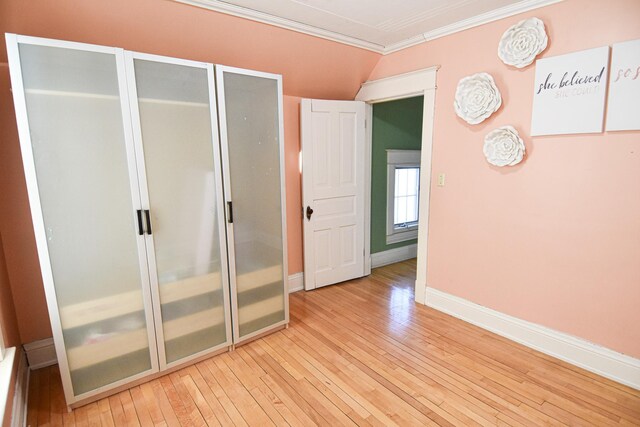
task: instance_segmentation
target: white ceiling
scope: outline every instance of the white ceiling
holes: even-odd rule
[[[562,0],[176,0],[186,3],[287,28],[375,51],[381,53],[388,53],[439,37],[529,10],[557,2]]]

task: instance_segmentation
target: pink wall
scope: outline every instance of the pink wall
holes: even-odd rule
[[[289,257],[289,274],[302,271],[302,247],[300,207],[300,177],[297,165],[299,146],[298,113],[299,97],[338,99],[352,99],[381,56],[375,53],[279,28],[169,1],[145,0],[69,0],[26,2],[19,0],[2,0],[0,4],[0,34],[7,32],[122,47],[126,49],[266,71],[283,75],[285,98],[286,178]],[[48,316],[32,228],[9,84],[6,52],[3,46],[0,51],[0,177],[5,184],[0,211],[0,229],[4,235],[8,273],[11,283],[22,343],[52,336]]]
[[[0,325],[5,347],[10,347],[20,345],[21,343],[13,299],[12,291],[9,280],[3,244],[2,234],[0,232]]]
[[[640,329],[630,326],[640,324],[637,308],[640,297],[640,140],[638,132],[603,133],[599,135],[526,138],[528,157],[522,165],[503,171],[487,165],[481,151],[483,136],[492,128],[511,123],[524,135],[529,133],[534,69],[516,70],[504,66],[495,55],[500,34],[510,25],[527,16],[538,16],[546,22],[551,41],[545,57],[640,37],[640,1],[618,0],[604,4],[598,0],[572,0],[456,34],[380,58],[378,54],[309,36],[168,1],[140,0],[61,0],[54,2],[30,2],[6,0],[0,2],[0,31],[124,47],[128,49],[249,68],[284,74],[289,273],[302,271],[302,245],[300,207],[298,97],[352,99],[363,81],[439,64],[433,167],[434,174],[447,173],[446,188],[433,187],[431,200],[428,275],[429,285],[503,312],[576,335],[639,358],[640,354]],[[0,230],[3,234],[7,266],[22,343],[51,336],[34,241],[9,88],[5,50],[0,48],[0,198]],[[482,125],[470,127],[455,116],[452,106],[455,86],[460,77],[482,70],[493,73],[505,99],[502,109]]]
[[[511,25],[526,17],[537,16],[545,22],[550,39],[549,47],[541,56],[548,57],[640,37],[640,2],[636,0],[568,0],[558,4],[482,26],[382,57],[369,78],[375,79],[438,64],[433,156],[433,174],[446,173],[446,187],[437,187],[432,179],[427,269],[427,285],[502,312],[589,340],[635,357],[640,357],[640,187],[640,132],[608,132],[592,135],[529,137],[535,66],[520,71],[506,66],[497,58],[497,46],[502,33]],[[503,106],[494,116],[479,125],[470,126],[456,116],[453,107],[455,88],[460,78],[481,71],[492,73],[503,96]],[[524,137],[528,154],[524,162],[518,166],[502,169],[490,166],[482,154],[483,136],[492,129],[507,124],[513,124]]]
[[[286,205],[288,250],[289,254],[288,259],[289,263],[288,269],[291,274],[303,271],[302,245],[303,240],[302,233],[302,223],[301,178],[299,164],[300,141],[299,120],[301,97],[284,96],[285,149],[285,174],[287,178],[286,185]]]

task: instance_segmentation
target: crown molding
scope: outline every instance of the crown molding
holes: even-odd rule
[[[172,0],[181,3],[211,10],[267,24],[313,36],[360,48],[385,55],[442,37],[491,22],[535,9],[557,3],[563,0],[524,0],[483,14],[459,21],[428,32],[423,33],[393,44],[385,46],[302,23],[251,9],[220,1],[212,0]]]
[[[382,54],[384,51],[384,46],[341,34],[273,15],[231,4],[212,0],[172,0],[181,3],[207,9],[251,20],[279,27],[317,37],[364,49]]]
[[[418,35],[406,40],[387,46],[383,50],[383,55],[385,55],[442,37],[449,35],[482,25],[532,10],[561,2],[562,0],[524,0],[517,3],[510,5],[444,26],[434,30]]]

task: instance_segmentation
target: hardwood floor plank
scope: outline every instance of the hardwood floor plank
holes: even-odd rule
[[[50,410],[51,412],[49,425],[52,427],[60,427],[64,425],[63,413],[66,413],[66,406],[58,365],[53,365],[50,370],[50,381],[49,379],[51,405]]]
[[[127,421],[125,413],[123,408],[122,403],[118,395],[113,395],[108,398],[109,405],[111,409],[112,417],[115,425],[119,426],[126,425]]]
[[[214,413],[211,407],[198,388],[193,379],[190,375],[181,375],[180,379],[184,386],[187,390],[191,398],[198,409],[207,426],[219,426],[221,425]]]
[[[138,413],[135,408],[129,389],[118,394],[121,401],[124,413],[127,420],[127,424],[133,426],[148,426],[151,424],[149,414],[148,416],[148,411],[142,412],[143,418],[141,419]]]
[[[101,419],[100,410],[98,406],[97,402],[94,402],[86,405],[87,411],[87,418],[89,427],[101,427],[102,424]]]
[[[201,362],[196,365],[199,371],[205,380],[208,386],[212,391],[215,397],[219,401],[228,417],[231,421],[233,425],[243,426],[247,426],[247,424],[242,416],[216,379],[215,375],[211,371],[206,363]]]
[[[188,390],[184,384],[180,375],[176,372],[169,374],[168,376],[173,384],[188,414],[190,420],[188,425],[199,427],[206,426],[206,423],[200,411],[200,409],[193,400]]]
[[[182,426],[187,426],[191,425],[191,418],[188,409],[185,407],[183,402],[174,386],[172,381],[168,375],[161,377],[158,380],[175,415]]]
[[[217,398],[212,391],[198,369],[194,366],[189,366],[184,370],[186,374],[188,374],[197,388],[197,390],[204,399],[216,418],[219,424],[225,426],[234,424],[229,417]],[[196,393],[194,389],[192,393]]]
[[[179,425],[179,421],[174,409],[171,404],[159,380],[155,379],[149,383],[142,384],[141,388],[146,397],[145,398],[146,400],[153,399],[157,402],[166,423],[171,426],[175,425]]]
[[[221,358],[207,359],[204,363],[208,365],[210,370],[216,377],[219,383],[231,400],[238,411],[247,422],[247,417],[250,413],[253,420],[260,425],[274,425],[265,412],[255,400],[244,386],[227,366]]]
[[[38,410],[37,423],[39,425],[48,425],[49,423],[51,412],[51,400],[50,379],[51,366],[44,368],[39,380],[40,391],[37,406]]]
[[[111,408],[107,399],[103,399],[97,402],[100,413],[101,425],[104,427],[115,427],[115,426],[111,411]]]
[[[151,415],[151,411],[157,411],[155,415],[158,416],[157,412],[160,412],[158,407],[155,405],[149,405],[148,406],[140,387],[138,386],[129,390],[133,402],[134,408],[143,427],[150,426],[154,426],[156,422]]]
[[[371,276],[307,292],[290,294],[290,324],[288,328],[239,347],[234,352],[221,354],[67,413],[58,367],[54,366],[33,371],[29,383],[27,425],[68,426],[238,426],[269,425],[303,427],[312,425],[403,426],[479,426],[640,425],[640,392],[581,369],[440,312],[414,303],[415,259],[372,270]]]

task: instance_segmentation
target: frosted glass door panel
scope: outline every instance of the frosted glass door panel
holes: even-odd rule
[[[224,105],[226,121],[226,145],[228,150],[231,194],[233,205],[233,229],[235,253],[233,258],[235,263],[239,338],[285,320],[285,300],[283,278],[283,256],[280,163],[278,80],[223,71]]]
[[[226,257],[221,255],[217,196],[220,168],[214,161],[210,103],[210,94],[214,93],[209,87],[207,69],[138,59],[134,59],[135,75],[150,207],[155,257],[160,298],[166,360],[170,363],[227,342],[223,288],[222,260],[226,261]]]
[[[143,279],[141,273],[139,246],[133,201],[139,199],[139,194],[132,195],[127,154],[124,133],[115,55],[25,44],[20,44],[19,49],[33,154],[46,237],[67,357],[74,394],[78,395],[149,370],[152,366],[142,293]]]

